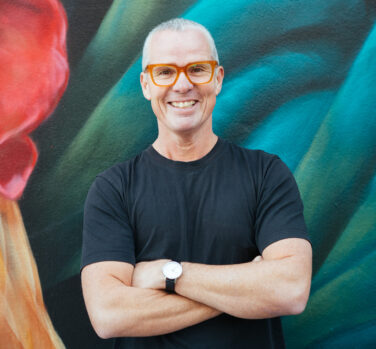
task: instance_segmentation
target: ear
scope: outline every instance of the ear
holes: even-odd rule
[[[143,94],[146,99],[149,100],[151,99],[151,95],[149,89],[149,84],[147,74],[143,72],[141,72],[140,77],[140,82],[142,89]]]
[[[217,96],[220,92],[222,88],[222,85],[224,77],[224,68],[222,66],[218,66],[217,69],[217,71],[215,75],[216,85],[216,94]]]

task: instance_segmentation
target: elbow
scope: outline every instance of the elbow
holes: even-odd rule
[[[99,337],[102,339],[108,339],[112,338],[119,337],[114,328],[110,324],[100,323],[102,324],[98,323],[94,325],[93,326],[94,330],[98,336]]]
[[[113,332],[114,327],[111,326],[111,322],[107,320],[103,313],[100,315],[94,316],[90,316],[90,320],[93,328],[97,335],[102,339],[107,339],[115,337],[114,330]]]
[[[133,327],[131,323],[126,323],[129,321],[124,321],[121,323],[116,322],[114,318],[111,317],[109,313],[104,312],[99,312],[101,313],[89,317],[93,328],[97,335],[102,339],[108,339],[118,337],[132,336],[132,329]]]
[[[308,301],[310,290],[310,282],[305,283],[301,283],[300,285],[295,285],[290,288],[289,297],[287,297],[288,302],[285,302],[285,315],[298,315],[304,312]]]
[[[94,329],[98,337],[100,337],[102,339],[109,339],[114,337],[114,335],[107,329],[103,327],[101,327],[93,326]]]
[[[302,300],[298,299],[291,302],[289,307],[286,310],[286,315],[298,315],[304,312],[307,302],[306,300]]]

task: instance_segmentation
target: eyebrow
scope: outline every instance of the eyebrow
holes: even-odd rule
[[[166,65],[173,65],[179,67],[184,67],[189,64],[193,63],[197,63],[202,62],[209,61],[212,59],[204,59],[200,60],[197,60],[189,62],[185,63],[187,64],[182,65],[178,65],[175,63],[149,63],[146,65],[153,65],[157,64]]]
[[[174,63],[165,63],[161,62],[163,63],[151,63],[147,65],[151,65],[156,64],[168,65],[172,65],[180,67],[182,67],[188,64],[190,63],[188,63],[184,65],[180,66]]]

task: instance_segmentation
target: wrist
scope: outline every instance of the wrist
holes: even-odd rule
[[[181,276],[176,280],[175,285],[175,293],[182,295],[182,288],[183,288],[188,275],[189,275],[190,264],[191,265],[193,264],[189,262],[181,262],[181,264],[183,272]]]
[[[163,265],[162,270],[162,274],[164,277],[165,282],[165,286],[164,289],[169,292],[175,292],[175,284],[182,274],[182,266],[179,262],[173,261],[169,261]]]

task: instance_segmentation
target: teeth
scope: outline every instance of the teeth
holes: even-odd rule
[[[175,107],[182,108],[189,107],[195,104],[195,101],[187,101],[183,102],[172,102],[171,104]]]

